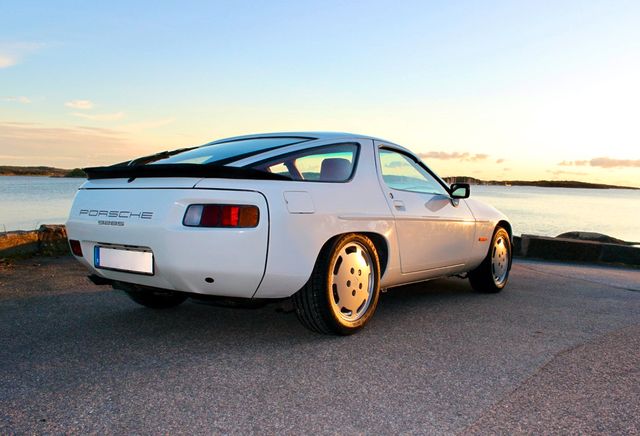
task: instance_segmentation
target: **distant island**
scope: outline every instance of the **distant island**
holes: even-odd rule
[[[572,188],[605,189],[625,189],[638,190],[638,187],[633,187],[612,185],[591,183],[576,181],[541,180],[535,181],[509,180],[498,181],[494,180],[488,181],[466,176],[455,176],[451,177],[444,177],[443,180],[450,184],[453,183],[468,183],[474,185],[522,186]],[[69,177],[86,178],[86,174],[81,168],[70,169],[66,169],[44,166],[0,166],[0,176],[37,176],[60,177]]]
[[[86,178],[86,174],[81,168],[69,169],[65,169],[43,166],[0,166],[0,176],[37,176],[60,177],[69,177]]]
[[[517,180],[505,180],[501,181],[491,180],[487,181],[467,176],[456,176],[452,177],[444,177],[443,180],[450,184],[453,183],[468,183],[474,185],[487,185],[510,186],[526,186],[543,187],[566,188],[606,189],[625,189],[638,190],[640,188],[635,187],[601,184],[564,180],[566,181],[548,180],[529,181]]]

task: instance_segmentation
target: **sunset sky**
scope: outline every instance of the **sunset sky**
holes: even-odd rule
[[[485,179],[566,179],[640,186],[640,1],[330,1],[152,1],[50,1],[6,0],[0,3],[0,165],[45,165],[69,168],[113,163],[157,151],[200,144],[223,137],[258,132],[305,130],[347,131],[383,137],[412,149],[442,176],[467,175]]]

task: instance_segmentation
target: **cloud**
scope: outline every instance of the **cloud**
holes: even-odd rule
[[[0,69],[7,68],[14,66],[21,62],[24,57],[42,47],[43,45],[38,43],[20,42],[13,42],[11,43],[0,43]]]
[[[568,161],[564,160],[566,161],[562,161],[556,165],[563,166],[585,166],[589,164],[589,162],[588,160],[584,160]]]
[[[91,114],[75,112],[71,115],[82,118],[94,121],[112,121],[122,119],[124,116],[124,112],[109,113],[103,114]]]
[[[438,159],[442,160],[459,159],[463,159],[468,157],[470,153],[466,153],[452,152],[451,153],[445,152],[429,152],[425,153],[422,153],[418,156],[425,159]]]
[[[4,165],[50,165],[66,167],[77,167],[111,163],[123,161],[148,152],[129,140],[126,134],[116,130],[108,129],[77,127],[48,127],[42,124],[10,122],[0,122],[0,154]]]
[[[499,164],[504,162],[506,160],[501,158],[496,160],[496,164]]]
[[[467,152],[437,152],[432,152],[422,153],[418,155],[422,159],[454,160],[457,160],[465,162],[474,162],[487,159],[490,156],[487,154],[471,154]]]
[[[158,128],[175,122],[175,118],[166,118],[164,119],[152,120],[134,123],[131,123],[119,126],[119,128],[130,131],[138,131]]]
[[[11,56],[7,54],[0,53],[0,69],[10,67],[14,65],[18,62],[16,58]]]
[[[93,108],[94,105],[92,101],[86,100],[73,100],[65,103],[65,106],[68,107],[81,110],[87,110]]]
[[[401,167],[406,166],[406,163],[401,161],[390,161],[392,162],[387,162],[383,165],[387,168],[397,168]]]
[[[590,161],[590,165],[596,167],[608,168],[623,167],[640,167],[640,160],[630,160],[614,159],[606,157],[598,157],[600,158],[595,158]]]
[[[635,160],[615,159],[607,157],[600,157],[589,160],[563,161],[557,164],[560,166],[586,166],[606,168],[640,167],[640,160]]]
[[[116,134],[122,136],[123,132],[112,130],[114,129],[100,127],[84,126],[76,126],[75,129],[79,131],[86,131],[92,133],[102,134],[107,136]]]
[[[3,97],[2,100],[8,102],[15,102],[23,104],[29,104],[32,102],[31,101],[28,97],[24,96],[6,96],[8,97]]]

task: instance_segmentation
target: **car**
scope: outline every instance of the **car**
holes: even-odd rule
[[[385,140],[365,135],[328,132],[298,132],[247,135],[218,140],[201,146],[158,153],[111,166],[86,168],[88,180],[78,189],[66,224],[71,251],[90,271],[92,281],[126,291],[134,302],[155,309],[175,307],[190,298],[246,302],[289,301],[302,324],[317,333],[345,335],[359,331],[373,317],[382,290],[406,284],[450,276],[467,275],[474,290],[486,293],[500,292],[507,283],[512,261],[512,228],[507,218],[493,207],[469,198],[470,185],[461,183],[447,184],[408,149]]]

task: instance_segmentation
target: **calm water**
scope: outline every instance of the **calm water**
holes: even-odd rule
[[[31,230],[37,228],[41,224],[50,224],[65,223],[74,195],[78,188],[85,180],[81,178],[59,178],[16,176],[0,176],[0,231],[21,230]]]
[[[471,197],[487,202],[500,210],[510,218],[516,235],[529,234],[555,236],[568,231],[589,231],[602,233],[628,241],[640,242],[640,190],[613,189],[609,190],[560,188],[485,186],[471,186]]]
[[[564,232],[574,230],[599,232],[629,241],[640,242],[640,191],[628,190],[603,190],[525,187],[472,186],[472,197],[488,202],[509,216],[513,224],[515,234],[532,234],[554,236]],[[76,190],[85,179],[73,179],[38,177],[0,177],[0,230],[33,229],[44,223],[64,223]]]

